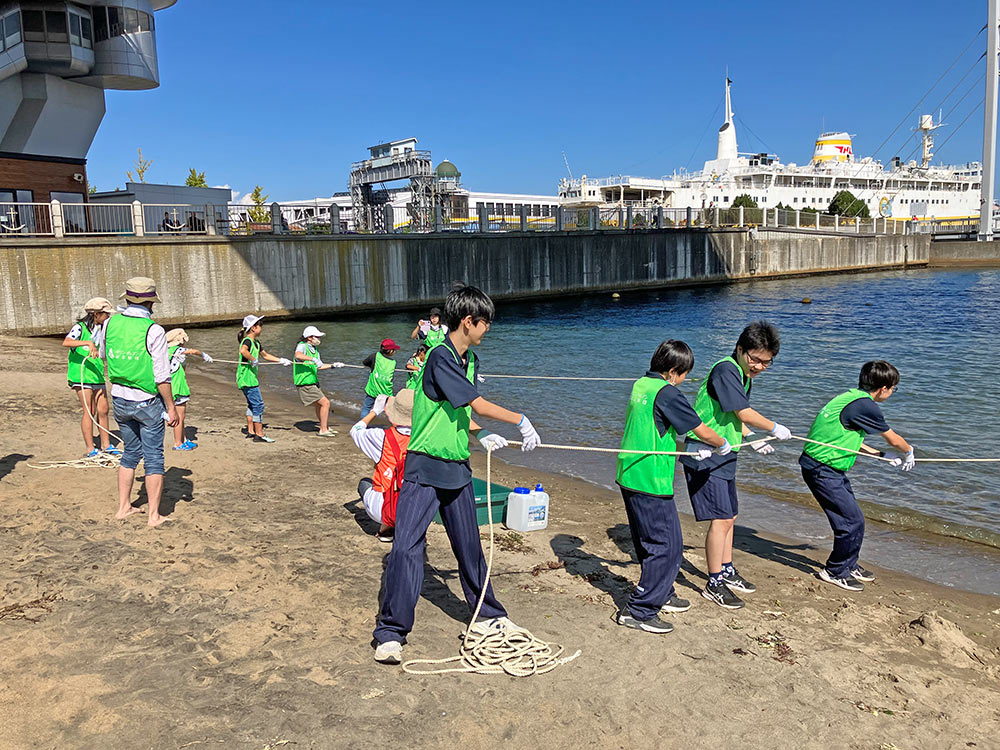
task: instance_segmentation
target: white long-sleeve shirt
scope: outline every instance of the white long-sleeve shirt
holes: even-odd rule
[[[158,384],[171,382],[170,360],[168,356],[168,348],[164,329],[158,324],[154,323],[147,331],[146,342],[146,347],[152,358],[154,380]],[[113,383],[111,393],[112,397],[118,397],[131,401],[147,401],[152,395],[142,390]],[[131,303],[120,314],[130,317],[138,317],[151,318],[151,312],[145,306]],[[99,354],[102,359],[106,359],[105,346],[105,333],[107,329],[106,323],[94,337],[99,346]]]

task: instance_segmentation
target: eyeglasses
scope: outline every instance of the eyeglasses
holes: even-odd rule
[[[774,364],[774,359],[763,359],[755,357],[748,352],[743,352],[748,364],[760,366],[766,369],[770,367]]]
[[[491,321],[486,319],[481,318],[473,321],[473,325],[477,325],[481,323],[485,324],[487,332],[491,326]]]

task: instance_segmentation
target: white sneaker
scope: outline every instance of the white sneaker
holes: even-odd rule
[[[379,643],[375,651],[374,658],[376,662],[387,664],[400,664],[402,660],[402,643],[398,641],[388,641]]]

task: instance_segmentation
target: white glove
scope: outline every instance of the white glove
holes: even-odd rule
[[[332,367],[337,369],[342,368],[346,365],[342,362],[335,362],[331,363]]]
[[[522,436],[523,443],[522,446],[522,451],[526,452],[534,450],[541,442],[541,438],[527,417],[523,415],[517,426]]]
[[[713,450],[707,447],[703,447],[698,449],[697,448],[695,459],[697,461],[703,461],[709,458],[713,455]]]
[[[508,446],[508,440],[498,434],[488,433],[479,437],[479,440],[484,449],[488,451],[506,447]]]
[[[775,449],[771,443],[762,440],[760,441],[751,442],[750,444],[758,454],[765,455],[773,453]]]
[[[251,360],[251,363],[252,367],[256,367],[255,368],[259,366],[259,360],[255,358]]]
[[[485,377],[481,374],[477,374],[477,381],[480,383],[485,383],[486,381]]]
[[[279,364],[286,367],[291,365],[292,364],[291,360],[290,360],[286,358],[279,358],[278,363]]]
[[[202,357],[204,362],[209,363],[213,363],[213,360],[214,361],[212,357],[206,353],[202,353]]]
[[[732,447],[728,440],[725,440],[724,444],[715,449],[715,453],[720,456],[728,455],[732,451]]]
[[[901,471],[907,472],[911,470],[915,467],[915,461],[914,450],[912,447],[909,452],[905,456],[901,464]]]
[[[890,465],[894,467],[901,466],[903,460],[897,457],[893,457],[889,462]]]
[[[791,439],[791,434],[789,429],[779,423],[775,422],[774,426],[769,433],[778,439],[783,441]]]
[[[379,415],[383,413],[389,396],[385,394],[380,394],[375,400],[372,410],[373,414]]]

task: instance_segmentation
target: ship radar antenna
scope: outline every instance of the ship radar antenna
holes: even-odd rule
[[[922,134],[922,152],[921,167],[925,169],[930,166],[933,155],[933,131],[943,126],[942,122],[934,122],[933,115],[921,115],[919,121],[918,129]]]

